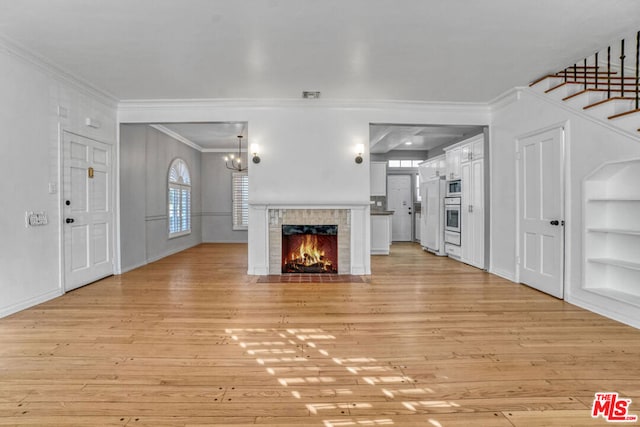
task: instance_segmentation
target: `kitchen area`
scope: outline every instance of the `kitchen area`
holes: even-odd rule
[[[487,268],[488,252],[488,240],[484,237],[488,231],[488,166],[485,154],[488,141],[486,128],[478,126],[406,125],[372,124],[370,128],[371,146],[371,255],[389,255],[393,242],[414,242],[420,245],[424,250],[437,256],[447,256],[481,269]]]

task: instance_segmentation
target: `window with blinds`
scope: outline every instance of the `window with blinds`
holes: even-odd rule
[[[248,226],[248,175],[245,173],[232,173],[232,204],[233,230],[247,230]]]
[[[189,170],[185,162],[181,159],[175,159],[171,164],[168,176],[168,213],[169,237],[177,237],[191,233],[191,183]]]

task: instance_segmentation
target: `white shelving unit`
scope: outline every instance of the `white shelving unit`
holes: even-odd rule
[[[640,180],[640,159],[606,163],[586,178],[584,184],[584,273],[583,286],[586,290],[640,307],[640,188],[637,184]]]

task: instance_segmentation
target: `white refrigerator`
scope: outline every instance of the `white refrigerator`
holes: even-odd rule
[[[422,247],[435,254],[441,256],[446,256],[444,245],[444,200],[446,193],[446,182],[444,177],[428,180],[421,184],[422,207],[421,242]]]

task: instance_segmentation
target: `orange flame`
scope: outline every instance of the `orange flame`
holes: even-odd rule
[[[304,239],[298,248],[289,255],[290,261],[306,266],[310,266],[318,264],[322,262],[326,266],[331,264],[330,261],[324,259],[325,255],[325,252],[319,248],[317,235],[304,235]]]

